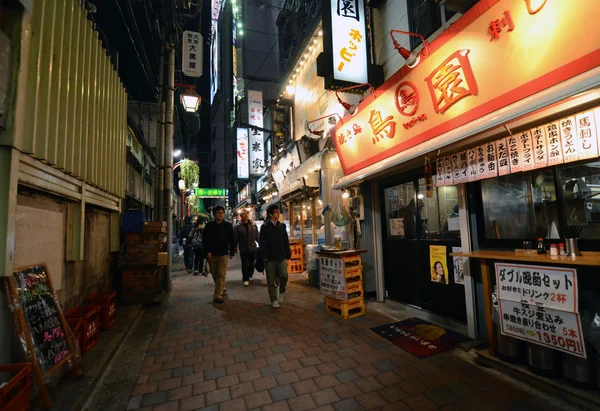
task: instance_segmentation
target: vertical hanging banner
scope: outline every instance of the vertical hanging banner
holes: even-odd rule
[[[445,170],[443,160],[443,158],[440,158],[436,159],[436,177],[435,181],[436,186],[444,186],[445,184]]]
[[[326,51],[331,52],[333,64],[332,70],[334,80],[351,82],[360,84],[368,82],[368,65],[366,21],[364,0],[329,0],[329,8],[324,4],[322,8],[326,9],[324,17],[325,25],[325,45]]]
[[[533,141],[534,153],[534,160],[535,168],[542,168],[548,166],[548,158],[547,141],[544,127],[540,126],[533,129],[531,131]]]
[[[203,58],[203,38],[200,33],[191,31],[184,31],[183,35],[182,56],[182,70],[185,75],[191,77],[198,77],[202,76]]]
[[[250,173],[251,176],[261,176],[265,174],[265,170],[264,163],[265,159],[264,154],[264,137],[262,131],[254,128],[249,128],[249,143],[250,157],[249,155]],[[251,126],[255,126],[262,129],[264,124],[263,99],[262,91],[252,90],[248,90],[248,121]]]
[[[486,178],[486,156],[485,149],[486,151],[486,146],[485,144],[475,148],[477,157],[477,177],[478,179],[482,179]]]
[[[496,142],[496,148],[498,163],[498,175],[501,176],[507,175],[511,172],[510,165],[509,152],[506,140],[504,137]]]
[[[579,143],[578,150],[579,150],[578,157],[580,160],[598,157],[598,145],[596,123],[593,111],[590,110],[576,115],[576,123],[577,135]]]
[[[460,169],[460,160],[459,153],[453,153],[451,157],[452,164],[453,170],[453,178],[454,184],[458,184],[463,182],[461,177],[462,177]]]
[[[510,164],[510,169],[511,173],[514,173],[522,171],[521,156],[520,156],[518,136],[512,135],[507,138],[507,143],[509,152]]]
[[[575,122],[575,116],[571,116],[560,120],[560,133],[563,146],[563,155],[565,163],[576,161],[578,160],[578,141],[576,133]]]
[[[498,166],[497,161],[496,146],[495,142],[490,142],[486,144],[486,178],[496,177],[498,174]]]
[[[248,146],[248,129],[244,128],[237,128],[237,177],[244,179],[249,178]]]
[[[445,180],[444,186],[445,185],[449,186],[454,184],[453,176],[452,161],[451,156],[445,156],[444,159]]]
[[[477,149],[474,148],[467,150],[468,166],[469,167],[468,180],[470,182],[477,181],[478,177],[477,172],[477,155],[476,150]]]
[[[522,171],[529,171],[534,169],[535,165],[533,151],[533,143],[530,130],[526,130],[528,131],[524,131],[518,135],[520,158],[522,167]]]
[[[560,138],[559,127],[559,122],[554,122],[549,124],[545,125],[546,135],[547,135],[548,155],[548,165],[550,166],[563,163],[563,154],[562,143]]]

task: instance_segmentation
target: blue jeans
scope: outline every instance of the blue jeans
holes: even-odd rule
[[[268,289],[271,302],[277,301],[277,287],[276,282],[280,283],[279,284],[279,291],[282,295],[285,292],[288,279],[287,262],[288,261],[284,260],[279,261],[269,261],[265,262],[265,268],[268,285]]]

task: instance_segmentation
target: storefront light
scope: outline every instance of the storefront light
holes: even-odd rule
[[[417,66],[420,61],[421,54],[425,55],[429,55],[431,52],[429,44],[421,34],[398,30],[391,30],[390,34],[394,47],[405,60],[408,67],[413,68]],[[422,52],[420,53],[415,50],[412,52],[403,47],[401,47],[394,36],[394,33],[403,34],[411,36],[419,37],[421,40],[424,48]]]
[[[318,35],[321,36],[323,35],[323,31],[321,30],[319,30]]]
[[[347,191],[349,190],[344,189],[342,192],[342,198],[345,199],[349,198],[350,196],[349,192]]]
[[[424,198],[424,194],[421,193],[417,195],[417,197],[420,201],[421,200]]]
[[[294,95],[295,91],[295,87],[293,85],[289,85],[286,87],[286,91],[290,96],[293,95]]]
[[[337,113],[333,113],[328,115],[320,117],[316,119],[309,121],[306,126],[310,133],[317,135],[322,138],[325,134],[325,130],[313,130],[310,128],[310,124],[318,121],[324,119],[336,116],[338,117],[338,121],[341,121],[341,116]]]
[[[339,102],[350,115],[354,115],[358,111],[358,107],[356,105],[352,105],[346,102],[342,101],[338,93],[344,91],[352,89],[360,88],[361,87],[368,86],[372,93],[376,96],[374,87],[369,83],[362,83],[364,84],[360,84],[348,87],[342,88],[338,90],[335,91],[336,96]]]

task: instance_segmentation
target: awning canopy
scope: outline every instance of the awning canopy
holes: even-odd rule
[[[322,151],[309,158],[297,168],[288,172],[278,196],[282,198],[286,195],[306,186],[309,187],[319,187],[319,174],[318,172],[321,168],[321,161]]]

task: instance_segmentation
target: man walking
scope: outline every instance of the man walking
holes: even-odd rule
[[[245,287],[250,286],[250,278],[252,277],[254,270],[254,264],[256,253],[258,237],[259,236],[257,227],[255,223],[249,219],[247,211],[243,211],[241,214],[241,221],[235,228],[242,266],[243,283]]]
[[[259,245],[265,264],[270,300],[274,308],[279,308],[285,292],[288,278],[287,264],[287,260],[291,258],[290,246],[285,224],[279,222],[280,210],[278,206],[274,204],[267,208],[268,219],[261,227]]]
[[[227,265],[227,258],[231,259],[237,251],[235,235],[232,224],[224,220],[225,211],[223,207],[219,205],[213,208],[214,220],[206,224],[203,235],[203,245],[209,265],[215,284],[213,299],[214,303],[221,304],[224,302],[223,295],[225,286]]]
[[[179,242],[184,251],[184,263],[188,273],[192,273],[193,263],[193,257],[194,259],[193,248],[189,235],[193,228],[190,217],[186,216],[184,220],[185,224],[180,230],[180,235]]]

